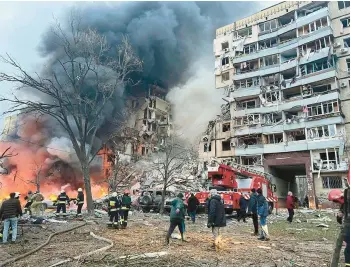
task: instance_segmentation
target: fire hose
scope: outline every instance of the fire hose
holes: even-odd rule
[[[50,235],[46,242],[42,244],[36,248],[26,253],[16,257],[12,258],[9,259],[1,263],[0,262],[0,267],[2,267],[9,264],[24,258],[38,251],[49,243],[54,236],[61,234],[66,233],[84,226],[88,223],[85,222],[84,224],[78,225],[72,228],[56,232]]]

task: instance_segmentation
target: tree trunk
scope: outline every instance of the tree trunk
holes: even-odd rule
[[[38,192],[40,192],[40,183],[39,181],[36,185],[37,191]]]
[[[164,212],[165,196],[167,187],[166,183],[167,185],[167,182],[164,182],[162,193],[161,203],[160,210],[160,214],[163,214]]]
[[[93,200],[92,195],[90,178],[89,167],[87,162],[82,162],[82,166],[83,176],[85,187],[86,196],[88,213],[91,214],[93,213],[94,209]]]
[[[337,239],[336,242],[335,248],[333,254],[332,261],[330,266],[333,267],[338,267],[339,262],[340,254],[342,247],[343,242],[347,229],[348,226],[344,223],[341,228],[341,230]]]

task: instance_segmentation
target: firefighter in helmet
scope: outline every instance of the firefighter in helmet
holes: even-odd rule
[[[113,225],[114,228],[118,228],[119,220],[120,201],[118,198],[118,194],[115,191],[109,199],[108,206],[108,214],[110,218],[108,225],[110,227]]]
[[[84,194],[82,188],[78,188],[78,194],[76,199],[77,209],[77,215],[78,217],[82,216],[82,213],[81,213],[83,205],[84,205]]]
[[[62,213],[63,217],[66,217],[67,213],[66,212],[66,205],[71,201],[64,190],[61,190],[61,192],[57,199],[57,208],[56,217],[60,216],[60,213],[62,209]]]
[[[124,192],[124,195],[122,196],[121,205],[121,224],[122,228],[126,228],[128,219],[128,215],[131,205],[131,197],[129,196],[130,192],[127,188]]]
[[[30,207],[32,204],[32,198],[33,194],[32,191],[28,191],[27,197],[26,195],[24,199],[27,201],[24,208],[24,213],[27,213],[27,210],[28,212],[31,216],[31,212]]]

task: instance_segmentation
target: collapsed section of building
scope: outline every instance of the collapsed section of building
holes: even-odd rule
[[[320,207],[327,204],[327,195],[331,188],[343,188],[349,164],[350,141],[350,83],[349,79],[350,67],[350,7],[336,2],[291,1],[278,4],[217,30],[214,44],[216,88],[224,92],[224,99],[229,110],[211,121],[199,147],[200,159],[205,167],[213,157],[223,162],[248,166],[255,169],[271,173],[276,178],[277,194],[282,203],[288,191],[292,191],[301,201],[308,197],[310,207]]]

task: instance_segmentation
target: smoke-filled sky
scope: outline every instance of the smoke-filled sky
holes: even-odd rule
[[[187,124],[194,127],[188,131],[191,136],[198,131],[198,124],[202,127],[213,115],[218,114],[221,95],[214,90],[212,42],[215,29],[259,10],[274,3],[248,2],[88,2],[84,3],[80,2],[24,2],[0,2],[0,54],[9,53],[25,67],[31,71],[39,71],[44,61],[43,56],[52,53],[55,49],[50,40],[44,33],[56,17],[63,21],[70,7],[75,6],[82,11],[84,23],[107,35],[108,39],[111,44],[117,43],[122,33],[128,34],[135,48],[144,61],[144,70],[141,78],[145,84],[156,81],[169,89],[176,88],[176,93],[170,93],[168,97],[175,105],[175,120],[182,121],[188,112],[194,115],[194,119],[187,117]],[[12,91],[13,86],[8,84],[2,84],[1,94],[6,94]],[[10,71],[12,70],[0,63],[1,70]],[[0,113],[8,107],[1,105]],[[3,118],[0,117],[0,128],[2,128]]]

